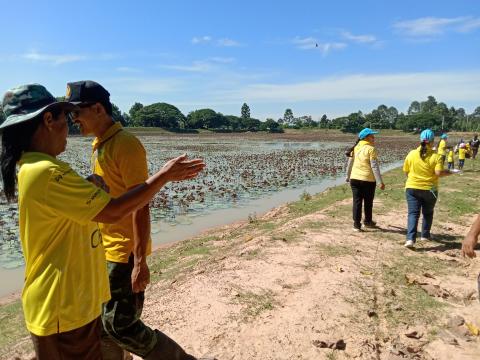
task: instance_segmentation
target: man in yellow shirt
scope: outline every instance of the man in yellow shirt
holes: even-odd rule
[[[146,260],[151,251],[149,206],[147,205],[130,216],[125,218],[115,224],[100,224],[107,261],[112,299],[104,304],[102,318],[105,333],[103,345],[105,359],[123,359],[123,349],[146,359],[155,359],[159,358],[188,360],[196,358],[188,354],[176,343],[158,330],[151,329],[140,320],[144,299],[144,291],[150,280],[150,275]],[[143,183],[148,177],[146,153],[140,141],[112,119],[112,107],[108,91],[94,81],[79,81],[67,84],[67,99],[80,107],[73,120],[79,125],[83,135],[94,134],[96,137],[92,145],[92,166],[95,174],[100,175],[108,186],[114,198]]]

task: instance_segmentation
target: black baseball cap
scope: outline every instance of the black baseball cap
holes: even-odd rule
[[[89,104],[93,104],[98,102],[102,104],[110,104],[110,93],[102,86],[96,82],[89,80],[80,81],[67,83],[66,98],[65,100],[71,103],[76,105]]]

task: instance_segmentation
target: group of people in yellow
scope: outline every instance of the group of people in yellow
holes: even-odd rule
[[[449,170],[455,169],[455,156],[457,159],[458,169],[462,170],[464,167],[466,159],[470,159],[475,160],[476,156],[478,152],[480,141],[477,134],[475,134],[473,139],[469,142],[465,142],[462,138],[455,146],[447,145],[448,134],[442,134],[441,139],[439,143],[437,151],[440,156],[442,156],[443,161],[447,160],[447,166]]]
[[[146,259],[151,251],[149,201],[167,182],[193,179],[206,166],[202,159],[190,159],[183,155],[169,161],[152,176],[148,176],[146,153],[140,141],[112,119],[112,106],[108,91],[93,80],[67,83],[66,101],[59,102],[40,84],[27,84],[8,90],[4,96],[2,105],[6,120],[0,126],[2,149],[0,161],[4,192],[8,201],[15,201],[18,195],[20,237],[25,261],[25,280],[22,295],[22,303],[26,324],[32,338],[37,360],[75,359],[90,360],[109,359],[122,360],[131,353],[146,359],[196,360],[166,334],[145,325],[140,319],[143,307],[144,291],[150,280]],[[69,164],[56,158],[66,149],[68,129],[67,118],[80,126],[82,134],[96,136],[92,146],[92,174],[86,179],[77,174]]]
[[[448,134],[443,134],[436,150],[434,146],[434,131],[427,129],[421,132],[419,146],[409,152],[404,161],[403,170],[407,177],[405,185],[405,193],[408,209],[405,247],[413,249],[418,237],[422,240],[430,240],[434,211],[438,196],[439,178],[457,172],[453,168],[453,150],[447,144]],[[362,231],[362,205],[364,210],[364,219],[363,226],[367,228],[377,226],[372,217],[373,202],[377,183],[381,190],[385,190],[378,163],[378,156],[375,146],[375,136],[379,132],[366,128],[359,133],[356,144],[346,152],[348,159],[346,175],[346,181],[350,183],[353,197],[353,231]],[[461,141],[455,150],[458,154],[460,170],[462,169],[466,157],[476,158],[480,142],[476,134],[473,140],[467,144]],[[475,256],[474,249],[480,233],[480,216],[465,239],[462,252],[468,256]],[[422,225],[419,237],[418,230],[419,216],[422,215]],[[448,169],[444,168],[445,159],[450,163]]]
[[[6,91],[2,105],[6,120],[0,126],[2,145],[0,162],[4,193],[8,201],[15,201],[18,195],[20,238],[25,259],[25,278],[22,301],[26,324],[32,339],[37,359],[123,360],[126,354],[132,353],[145,359],[188,360],[196,359],[165,334],[144,324],[141,319],[145,289],[151,279],[146,260],[151,251],[149,201],[167,182],[188,180],[197,176],[205,166],[202,159],[190,159],[183,155],[169,161],[149,178],[145,150],[140,140],[112,120],[112,107],[109,91],[94,81],[68,82],[65,101],[59,102],[42,85],[29,83]],[[452,173],[444,168],[444,161],[453,162],[446,135],[441,138],[437,153],[434,149],[434,132],[428,129],[420,133],[420,144],[407,155],[402,168],[407,176],[405,188],[408,211],[406,247],[413,247],[416,241],[419,216],[424,215],[420,238],[430,240],[434,208],[438,194],[438,178]],[[376,131],[366,128],[360,132],[356,143],[348,152],[347,180],[351,185],[353,197],[353,229],[360,232],[363,227],[376,227],[372,214],[376,185],[385,190],[375,146]],[[82,135],[95,135],[92,147],[92,174],[86,179],[77,174],[69,164],[56,158],[66,149],[68,130],[67,119],[79,125]],[[479,217],[464,240],[463,253],[472,257],[480,232]],[[469,148],[460,144],[458,149],[459,163],[469,151],[474,159],[480,140]],[[362,206],[364,211],[364,220],[362,225]]]

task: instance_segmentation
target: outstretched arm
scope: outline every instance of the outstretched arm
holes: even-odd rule
[[[191,179],[197,176],[200,171],[206,166],[202,159],[187,160],[187,155],[183,155],[167,162],[162,169],[148,179],[142,184],[137,186],[131,190],[117,198],[111,199],[104,209],[97,214],[92,220],[96,222],[107,223],[115,223],[124,217],[147,205],[153,197],[167,182]]]

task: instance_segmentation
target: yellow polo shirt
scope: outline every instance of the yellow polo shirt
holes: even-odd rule
[[[421,146],[409,152],[404,162],[403,171],[408,174],[408,176],[405,187],[406,188],[425,190],[430,190],[433,188],[438,188],[438,177],[435,173],[435,170],[443,170],[443,163],[439,154],[434,153],[430,146],[428,147],[426,156],[423,160],[420,155]]]
[[[146,157],[146,152],[142,144],[134,135],[123,129],[121,123],[114,123],[105,133],[101,138],[97,138],[93,141],[92,148],[92,158],[93,172],[103,177],[104,181],[110,187],[110,195],[115,198],[119,197],[132,187],[144,183],[148,177],[148,169]],[[114,262],[127,263],[133,248],[134,235],[133,228],[133,216],[129,215],[115,224],[99,224],[102,233],[103,243],[106,253],[106,260]],[[151,252],[151,240],[150,240],[146,251],[148,256]]]
[[[20,236],[25,262],[25,280],[22,295],[23,307],[27,329],[35,335],[44,336],[76,329],[82,327],[100,316],[102,303],[110,299],[109,283],[104,252],[100,232],[96,223],[90,222],[110,201],[109,195],[81,177],[67,164],[44,153],[29,152],[22,154],[18,179],[18,191]]]
[[[353,153],[354,160],[353,161],[353,165],[350,177],[350,179],[362,180],[363,181],[376,182],[375,177],[371,165],[370,161],[378,158],[376,149],[368,141],[362,140],[355,146]]]
[[[450,150],[448,153],[448,157],[447,161],[450,163],[454,162],[454,154],[453,150]]]
[[[467,151],[465,148],[459,148],[458,151],[458,156],[459,160],[464,160],[466,159],[466,155]]]
[[[445,155],[446,143],[447,142],[443,139],[441,139],[438,146],[438,154],[441,155]]]

